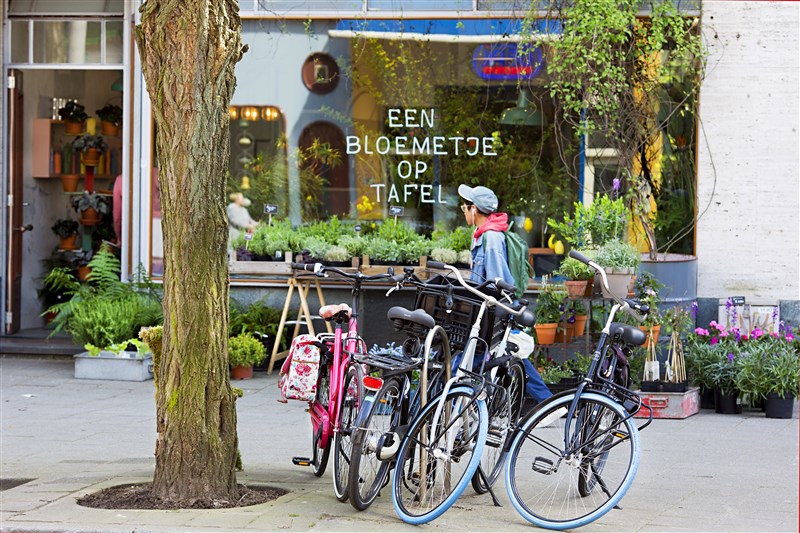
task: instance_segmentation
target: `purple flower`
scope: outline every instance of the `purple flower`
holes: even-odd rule
[[[777,321],[779,312],[777,305],[773,307],[772,318],[773,322]]]
[[[691,318],[695,320],[697,316],[698,306],[696,301],[693,301],[691,307]]]
[[[612,187],[614,191],[618,191],[620,188],[620,179],[618,178],[614,178],[612,183]]]
[[[734,360],[734,353],[728,353],[728,358],[729,362],[733,362]]]

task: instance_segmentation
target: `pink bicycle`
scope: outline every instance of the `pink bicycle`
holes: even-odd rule
[[[324,473],[333,448],[333,473],[334,491],[338,500],[344,502],[349,498],[348,483],[350,458],[352,447],[353,424],[359,411],[363,395],[363,367],[352,359],[353,354],[367,354],[365,343],[358,333],[358,301],[362,283],[366,281],[386,280],[392,277],[391,273],[366,276],[359,272],[351,273],[319,264],[306,264],[292,263],[292,269],[311,271],[316,275],[322,277],[332,274],[352,284],[352,306],[345,304],[326,305],[319,310],[320,317],[334,324],[334,334],[318,334],[315,344],[320,350],[320,360],[315,399],[308,403],[312,426],[312,458],[294,457],[293,464],[304,466],[311,466],[315,475],[320,478]],[[348,326],[346,336],[343,331],[345,322]]]

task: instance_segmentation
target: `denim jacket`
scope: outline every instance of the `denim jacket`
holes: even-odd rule
[[[470,280],[477,282],[482,282],[488,279],[500,278],[509,284],[514,284],[514,278],[510,271],[507,260],[505,236],[501,231],[485,231],[478,239],[473,239],[471,250],[472,263]]]

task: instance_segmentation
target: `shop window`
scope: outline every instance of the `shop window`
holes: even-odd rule
[[[240,192],[252,202],[248,209],[252,218],[258,220],[264,217],[265,204],[278,205],[278,217],[288,217],[287,186],[287,169],[285,143],[285,128],[283,115],[277,107],[267,106],[244,105],[230,107],[230,151],[228,189],[229,193]]]
[[[298,141],[300,172],[300,187],[304,219],[325,218],[335,215],[341,218],[350,216],[350,189],[349,166],[346,154],[345,137],[340,128],[329,122],[319,121],[306,126],[303,130]]]
[[[123,62],[123,22],[119,20],[58,20],[12,19],[10,26],[10,51],[9,58],[12,64],[21,66],[32,63],[38,65],[112,65],[121,66]]]
[[[96,14],[116,14],[121,16],[124,12],[124,0],[72,0],[68,1],[60,0],[9,0],[8,9],[9,16],[20,15],[55,15]]]

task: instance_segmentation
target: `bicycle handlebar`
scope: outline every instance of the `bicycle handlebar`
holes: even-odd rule
[[[300,270],[312,272],[316,275],[322,277],[329,272],[334,273],[340,276],[351,279],[359,279],[363,281],[370,281],[396,278],[391,267],[388,266],[387,273],[369,275],[365,275],[359,272],[347,272],[335,267],[327,266],[321,263],[291,263],[291,269]],[[401,279],[404,276],[400,275]]]
[[[600,274],[602,284],[608,292],[619,305],[621,309],[640,322],[644,322],[645,317],[636,311],[625,301],[616,295],[609,287],[605,269],[595,262],[579,252],[571,249],[568,256],[581,262],[589,266]]]
[[[475,295],[486,301],[491,305],[498,306],[511,314],[515,316],[520,316],[525,310],[527,306],[522,305],[519,309],[515,309],[501,302],[494,297],[481,292],[479,289],[485,287],[490,284],[494,284],[501,289],[512,292],[516,292],[516,286],[506,283],[502,280],[488,280],[476,287],[469,285],[462,276],[460,271],[454,266],[440,262],[434,261],[428,261],[427,266],[434,269],[447,270],[453,272],[460,285]]]

